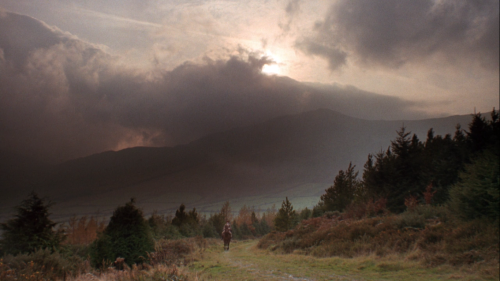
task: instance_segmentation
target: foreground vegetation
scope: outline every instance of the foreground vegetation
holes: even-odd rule
[[[482,265],[464,266],[460,267],[444,264],[430,267],[418,261],[399,255],[388,255],[381,257],[374,255],[362,255],[351,258],[347,258],[335,256],[331,257],[319,257],[307,255],[300,251],[295,251],[288,254],[281,254],[275,251],[261,249],[257,247],[258,241],[252,239],[235,243],[229,252],[223,253],[220,244],[209,247],[201,260],[195,261],[186,269],[197,278],[192,280],[409,280],[498,280],[498,274],[483,272],[487,267]],[[498,272],[498,265],[495,270]]]
[[[423,260],[415,259],[415,253],[404,254],[390,253],[379,256],[375,253],[356,255],[350,258],[340,256],[320,257],[303,250],[296,249],[290,253],[286,253],[279,248],[273,249],[261,249],[260,244],[270,240],[266,239],[258,240],[254,239],[233,241],[230,251],[225,252],[221,241],[217,239],[207,239],[200,237],[163,241],[157,245],[158,254],[149,264],[126,266],[121,270],[111,267],[99,270],[88,267],[74,275],[67,274],[65,280],[78,281],[98,280],[103,281],[119,280],[124,281],[197,280],[308,280],[440,280],[498,280],[498,264],[491,260],[474,261],[470,264],[459,266],[446,263],[431,266]],[[4,262],[0,275],[0,280],[64,280],[64,276],[41,271],[37,261],[29,262],[19,272],[17,268],[11,268],[11,273],[6,273],[7,264],[12,265],[12,261]]]
[[[317,257],[336,257],[352,260],[366,259],[398,261],[398,267],[386,269],[389,271],[407,268],[414,264],[427,268],[447,267],[452,268],[464,275],[474,275],[478,278],[484,279],[499,280],[499,225],[483,220],[461,221],[444,208],[422,205],[398,215],[390,214],[360,219],[352,218],[347,214],[320,217],[302,221],[296,228],[287,232],[274,232],[261,239],[258,244],[258,248],[279,254],[300,254]]]

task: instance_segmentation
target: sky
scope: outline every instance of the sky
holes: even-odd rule
[[[357,118],[393,120],[419,119],[490,111],[499,105],[499,0],[333,0],[329,1],[273,0],[238,1],[234,0],[201,1],[119,0],[0,0],[0,151],[30,155],[53,163],[108,150],[115,150],[135,146],[170,146],[187,143],[208,134],[265,121],[274,117],[322,108],[328,108]]]

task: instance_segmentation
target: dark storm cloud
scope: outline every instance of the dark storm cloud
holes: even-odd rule
[[[58,43],[65,39],[62,32],[54,28],[48,26],[42,22],[34,20],[26,20],[26,17],[11,13],[3,12],[0,8],[0,19],[2,23],[0,26],[0,34],[2,34],[0,40],[4,54],[4,56],[11,58],[11,62],[15,64],[16,67],[20,67],[25,61],[30,52],[37,48],[45,48]],[[33,30],[37,30],[39,32],[33,32]]]
[[[285,114],[292,114],[319,108],[330,108],[349,115],[366,118],[411,118],[423,116],[412,108],[416,104],[393,97],[382,96],[348,87],[304,84],[285,77],[268,76],[261,73],[263,65],[271,62],[266,58],[259,58],[249,53],[244,57],[231,57],[225,60],[212,60],[207,58],[203,63],[185,63],[170,71],[158,71],[151,73],[126,66],[116,57],[110,55],[97,46],[87,43],[27,16],[4,12],[0,19],[0,149],[26,154],[53,161],[59,161],[111,149],[140,145],[173,145],[189,142],[210,133],[263,121]],[[393,115],[387,117],[387,111],[391,111]]]
[[[297,41],[296,46],[309,54],[323,57],[328,60],[331,69],[337,69],[346,64],[346,57],[362,64],[396,68],[407,63],[414,63],[434,57],[448,63],[477,61],[485,68],[498,71],[499,65],[499,0],[491,0],[470,1],[464,0],[383,0],[379,1],[361,0],[340,0],[334,2],[323,20],[316,23],[314,29],[315,35],[305,37]]]

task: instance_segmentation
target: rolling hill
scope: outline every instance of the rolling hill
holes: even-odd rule
[[[7,182],[1,199],[0,220],[4,220],[12,211],[12,207],[20,202],[29,192],[33,190],[57,203],[52,209],[55,219],[63,219],[74,214],[78,215],[99,213],[107,216],[119,205],[134,197],[147,214],[155,209],[162,213],[172,214],[182,202],[190,209],[196,207],[199,212],[209,212],[218,210],[224,201],[229,200],[236,211],[244,204],[265,210],[274,203],[278,208],[285,196],[289,197],[296,208],[311,207],[318,201],[320,195],[331,185],[336,174],[351,162],[361,171],[369,153],[376,153],[387,148],[399,129],[404,126],[424,141],[429,128],[433,128],[436,134],[454,134],[456,123],[466,128],[471,119],[471,115],[413,121],[390,121],[357,119],[329,110],[323,109],[305,113],[280,117],[258,124],[209,135],[188,144],[174,147],[137,147],[116,151],[109,151],[65,162],[49,168],[35,169],[31,172],[18,173]]]

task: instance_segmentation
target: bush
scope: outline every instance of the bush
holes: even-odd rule
[[[90,264],[81,256],[69,254],[64,255],[57,252],[52,252],[47,249],[36,251],[30,254],[20,254],[16,256],[8,255],[3,257],[0,263],[0,280],[25,280],[26,276],[31,276],[33,280],[54,280],[71,276],[76,276],[86,271],[90,270]]]
[[[409,228],[410,227],[423,229],[430,221],[441,222],[446,222],[450,220],[451,216],[449,209],[445,207],[441,206],[421,205],[417,205],[413,210],[408,210],[404,212],[398,216],[395,222],[399,229]]]
[[[388,214],[388,209],[387,211],[386,206],[387,200],[384,198],[380,198],[375,201],[372,198],[365,202],[360,201],[351,203],[347,206],[343,215],[344,218],[358,218],[358,219],[367,217],[371,217],[383,214]]]
[[[201,236],[197,236],[193,238],[189,238],[174,240],[160,240],[156,243],[154,252],[148,254],[150,262],[154,266],[163,264],[168,266],[173,265],[187,265],[194,260],[193,254],[196,252],[203,252],[208,244],[207,240]]]
[[[136,208],[134,200],[132,200],[123,206],[118,207],[114,212],[106,229],[91,246],[91,255],[92,265],[96,267],[101,267],[114,261],[119,257],[124,258],[126,263],[130,266],[134,264],[140,264],[144,262],[148,252],[154,251],[154,240],[151,231],[147,222],[144,218],[142,211]]]
[[[499,238],[499,226],[484,219],[465,222],[453,219],[452,214],[444,207],[437,207],[426,205],[416,207],[413,212],[408,211],[399,215],[388,215],[381,217],[377,217],[358,219],[329,218],[325,216],[302,221],[297,227],[287,232],[273,232],[263,237],[258,244],[259,248],[266,249],[279,253],[299,252],[320,257],[326,257],[337,256],[349,258],[366,255],[386,256],[391,255],[406,256],[411,260],[418,260],[428,266],[436,266],[445,263],[454,266],[481,262],[498,268]]]
[[[213,224],[211,223],[206,223],[203,227],[202,233],[204,238],[219,238],[220,236],[216,230]]]

